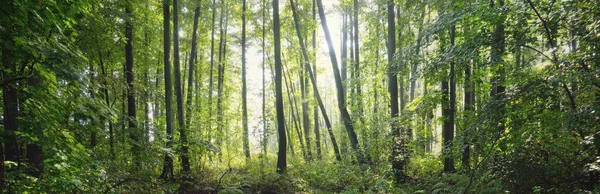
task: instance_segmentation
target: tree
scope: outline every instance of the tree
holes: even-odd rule
[[[388,91],[390,95],[390,103],[392,126],[391,130],[395,136],[394,137],[394,141],[393,150],[400,150],[398,141],[402,141],[401,138],[397,119],[399,117],[398,94],[397,71],[397,67],[394,66],[394,57],[396,48],[395,31],[395,27],[394,2],[390,0],[387,5],[388,39],[387,53],[388,63],[388,70],[387,74],[388,80]],[[394,151],[391,156],[392,164],[392,168],[394,171],[395,180],[399,182],[403,180],[405,176],[404,167],[404,163],[400,160],[396,158],[400,153],[400,151]]]
[[[173,26],[174,56],[174,66],[175,86],[177,109],[177,114],[179,131],[180,135],[181,151],[181,159],[183,170],[185,174],[189,174],[191,170],[190,171],[190,166],[188,154],[189,151],[186,133],[185,121],[183,103],[183,94],[181,80],[180,60],[179,55],[179,43],[178,10],[178,0],[173,0]]]
[[[195,64],[196,62],[195,60],[198,54],[197,49],[197,41],[198,21],[200,14],[200,1],[198,1],[194,11],[193,27],[190,57],[189,58],[188,83],[189,87],[188,87],[186,103],[187,108],[186,117],[186,126],[191,126],[191,120],[194,108],[192,107],[193,103],[193,99],[194,95],[194,89],[195,81],[194,76],[196,68]]]
[[[282,65],[281,56],[280,33],[279,8],[279,0],[272,0],[273,12],[273,23],[274,45],[274,53],[275,75],[275,93],[276,103],[275,101],[277,119],[278,139],[278,147],[277,160],[277,172],[281,174],[286,173],[286,138],[285,125],[283,105],[282,84]]]
[[[127,107],[128,117],[129,135],[132,142],[132,146],[131,148],[134,155],[134,169],[138,169],[141,164],[139,160],[139,156],[140,144],[138,136],[139,135],[137,127],[136,112],[136,102],[134,90],[134,75],[133,68],[134,64],[133,49],[133,26],[132,22],[133,14],[131,10],[131,4],[127,2],[125,9],[126,16],[125,33],[127,41],[125,49],[126,61],[125,60],[126,68],[125,72],[127,84]]]
[[[169,8],[170,4],[169,0],[163,0],[163,47],[164,69],[165,91],[165,99],[166,103],[165,107],[166,121],[166,147],[170,150],[173,146],[173,121],[172,98],[171,68],[170,59],[170,10]],[[169,180],[173,178],[173,159],[169,153],[165,153],[165,157],[164,162],[163,169],[160,177],[165,180]]]
[[[319,127],[319,120],[318,109],[317,111],[319,105],[315,105],[313,108],[314,112],[313,111],[314,126],[315,140],[317,156],[318,159],[322,159],[321,146],[320,132]],[[315,84],[317,76],[316,71],[316,54],[313,56],[314,60],[314,65],[313,69],[315,69],[315,70],[314,74],[310,71],[310,66],[307,67],[308,72],[310,77],[313,84],[313,90],[316,90],[316,86]],[[316,0],[312,0],[312,19],[316,24]],[[312,31],[312,47],[313,51],[316,51],[316,29]],[[314,93],[314,97],[317,98],[316,92],[312,92]],[[313,75],[314,77],[314,82],[312,81]]]
[[[266,117],[266,95],[265,90],[266,92],[265,75],[265,65],[266,61],[265,56],[266,56],[265,51],[266,48],[265,43],[265,35],[266,31],[265,30],[265,17],[266,19],[265,13],[266,5],[265,0],[262,0],[262,5],[261,3],[262,9],[262,26],[261,24],[262,30],[261,37],[262,45],[261,43],[262,57],[262,61],[261,65],[262,73],[262,109],[263,131],[263,154],[265,155],[267,154],[268,136],[268,128],[267,124],[268,124]]]
[[[243,129],[244,133],[243,142],[243,146],[246,158],[249,159],[250,157],[249,139],[248,122],[247,104],[246,71],[246,0],[242,0],[242,110],[242,117]]]
[[[317,0],[317,4],[318,10],[325,36],[328,46],[330,58],[334,72],[333,72],[337,89],[338,107],[340,111],[344,126],[345,126],[353,150],[359,163],[365,163],[353,125],[352,121],[349,114],[344,101],[344,90],[338,67],[337,59],[335,55],[335,51],[331,39],[331,35],[330,35],[325,14],[321,0]]]

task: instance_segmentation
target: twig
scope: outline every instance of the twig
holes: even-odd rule
[[[534,51],[535,51],[544,57],[551,61],[553,61],[553,59],[546,55],[541,51],[533,47],[526,45],[519,45],[517,46],[522,46],[526,48],[528,48]]]

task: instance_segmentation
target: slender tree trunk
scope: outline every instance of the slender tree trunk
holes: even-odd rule
[[[224,125],[223,121],[224,119],[222,101],[223,103],[223,87],[225,68],[226,54],[227,28],[228,16],[227,12],[224,8],[226,2],[221,2],[222,9],[221,16],[221,20],[226,19],[224,23],[220,21],[220,40],[219,49],[218,66],[217,89],[217,131],[221,136],[217,138],[217,146],[222,147],[223,131]],[[221,156],[223,152],[219,152],[219,156]]]
[[[326,124],[330,136],[334,151],[336,159],[341,162],[341,157],[337,143],[337,142],[333,133],[332,127],[322,100],[318,90],[316,79],[316,70],[313,74],[310,64],[310,60],[308,56],[308,52],[306,51],[306,47],[301,37],[300,25],[298,17],[296,11],[296,7],[293,0],[290,0],[290,4],[291,4],[294,21],[297,36],[301,47],[302,53],[305,63],[305,68],[310,76],[309,77],[313,87],[313,92],[320,108]],[[315,123],[315,134],[320,135],[318,131],[318,123]],[[320,138],[316,141],[318,142],[317,147],[318,152],[320,152]],[[315,45],[314,35],[313,33],[313,48]]]
[[[189,149],[187,139],[184,115],[183,98],[182,83],[181,76],[179,52],[179,38],[178,15],[179,7],[178,0],[173,0],[173,30],[174,52],[174,65],[175,87],[176,96],[177,112],[177,116],[179,132],[180,136],[181,150],[180,156],[182,164],[183,169],[185,176],[188,176],[190,172],[189,153]]]
[[[134,169],[139,169],[141,165],[139,156],[140,144],[138,136],[139,136],[136,117],[136,101],[134,91],[134,75],[133,68],[134,64],[133,49],[133,26],[132,22],[133,14],[131,10],[131,6],[129,2],[125,9],[126,15],[125,34],[127,41],[125,50],[126,60],[126,70],[125,72],[127,84],[127,108],[128,116],[129,136],[132,141],[132,145],[131,150],[134,156]]]
[[[405,100],[405,93],[404,82],[403,73],[404,67],[402,66],[398,66],[396,70],[396,74],[400,74],[400,76],[396,75],[399,86],[399,103],[400,113],[404,114],[403,113],[406,105]],[[398,28],[401,30],[399,30],[397,35],[398,37],[396,41],[399,43],[395,46],[401,46],[402,39],[402,26],[400,9],[401,9],[399,5],[397,7],[398,11],[396,12],[397,22]]]
[[[273,19],[274,49],[275,78],[276,101],[277,123],[279,143],[277,166],[277,173],[282,174],[286,172],[286,154],[285,125],[283,105],[282,84],[282,65],[281,56],[280,33],[279,8],[279,0],[273,0]]]
[[[464,110],[466,114],[471,116],[474,115],[474,102],[473,104],[474,97],[474,93],[473,84],[471,78],[472,71],[471,68],[471,64],[465,65],[464,92]],[[464,139],[463,146],[462,161],[462,166],[464,170],[470,170],[470,136],[467,132],[463,130]]]
[[[265,56],[266,56],[265,51],[266,48],[265,43],[265,33],[266,35],[265,26],[266,19],[265,13],[266,5],[265,0],[262,0],[262,10],[261,8],[262,14],[262,35],[261,33],[262,39],[262,45],[261,43],[262,51],[262,104],[262,109],[263,131],[263,154],[265,155],[267,154],[268,138],[268,123],[266,117],[266,98],[265,69],[265,65],[266,61]]]
[[[443,125],[442,134],[443,144],[444,164],[444,172],[455,172],[454,161],[452,151],[454,135],[454,127],[456,100],[455,68],[455,62],[450,60],[449,84],[448,82],[448,78],[443,78],[442,85],[442,97]],[[455,45],[455,24],[452,24],[450,31],[450,43],[452,47]]]
[[[167,149],[173,149],[173,121],[172,98],[172,92],[171,73],[170,50],[170,10],[169,8],[170,4],[169,0],[163,0],[163,30],[164,72],[165,85],[166,115],[166,137],[167,135],[166,145]],[[160,177],[166,180],[171,180],[173,177],[173,158],[169,153],[165,153],[165,157],[164,161],[163,170]]]
[[[248,122],[247,103],[246,72],[246,6],[246,0],[242,0],[242,57],[242,104],[243,120],[242,122],[244,134],[243,139],[243,146],[246,159],[250,159],[249,137]]]
[[[321,0],[317,0],[317,3],[319,14],[328,46],[329,49],[330,59],[332,63],[333,71],[337,89],[338,105],[342,119],[343,117],[345,127],[349,137],[352,148],[356,155],[356,157],[359,163],[365,163],[362,152],[360,148],[356,133],[355,132],[352,121],[349,114],[344,102],[344,90],[338,67],[338,63],[335,54],[335,50],[334,50],[329,31],[325,14]]]
[[[295,94],[295,92],[293,84],[289,75],[289,68],[286,67],[285,63],[283,63],[284,69],[283,68],[284,73],[283,75],[284,83],[286,88],[288,100],[290,107],[291,119],[294,125],[294,127],[298,136],[300,145],[301,151],[303,155],[304,159],[306,159],[306,154],[303,141],[302,135],[299,130],[300,126],[298,122],[298,106],[296,102],[295,98],[292,98],[292,94]],[[290,145],[292,145],[294,141],[289,141]],[[284,61],[286,61],[285,58]]]
[[[319,109],[318,105],[313,106],[314,113],[313,111],[314,126],[315,140],[317,156],[318,159],[322,159],[321,143],[319,125],[318,109]],[[315,53],[313,56],[313,63],[315,71],[313,75],[309,69],[310,69],[310,64],[306,64],[309,66],[305,69],[307,69],[309,78],[313,78],[314,76],[314,81],[315,83],[317,78],[316,69],[316,30],[312,30],[312,48]],[[312,0],[312,18],[316,23],[316,0]],[[317,86],[313,82],[313,91],[317,90]],[[313,92],[315,97],[316,99],[316,92]]]
[[[199,0],[194,11],[194,18],[192,38],[191,49],[191,53],[189,58],[188,83],[188,88],[186,104],[186,126],[191,126],[191,122],[193,111],[194,110],[192,101],[195,94],[193,93],[194,91],[195,80],[194,79],[196,65],[195,67],[195,59],[198,54],[197,49],[197,33],[198,25],[199,21],[198,21],[200,13],[200,2]]]
[[[313,160],[312,159],[311,147],[310,134],[310,129],[308,107],[308,96],[307,92],[308,88],[307,89],[308,82],[306,69],[302,68],[300,73],[299,80],[301,87],[301,92],[302,112],[303,122],[304,136],[306,144],[306,154],[307,152],[306,159],[309,161]]]
[[[101,89],[103,93],[106,106],[110,107],[111,106],[110,102],[110,98],[108,90],[108,77],[104,63],[101,52],[98,53],[99,59],[102,76],[102,89]],[[113,123],[110,118],[106,120],[108,120],[109,134],[109,148],[112,159],[116,158],[115,157],[114,146],[114,134]]]
[[[404,170],[406,162],[398,157],[402,157],[402,144],[403,140],[401,134],[398,120],[399,116],[398,93],[397,73],[399,68],[394,65],[394,55],[396,51],[396,43],[395,36],[396,34],[394,8],[394,2],[390,0],[387,5],[388,13],[387,12],[388,21],[388,70],[387,74],[388,78],[388,92],[390,93],[392,128],[392,132],[394,140],[392,150],[392,154],[390,157],[392,164],[392,168],[394,172],[394,177],[397,182],[402,182],[406,176]]]
[[[492,36],[492,40],[493,44],[490,53],[491,63],[493,67],[498,66],[494,72],[494,76],[491,81],[492,83],[492,87],[491,96],[497,105],[495,113],[493,117],[494,121],[494,125],[498,132],[498,136],[505,131],[505,123],[504,116],[505,110],[503,101],[505,88],[504,87],[504,77],[503,58],[505,50],[505,43],[504,30],[505,32],[504,21],[505,17],[504,14],[500,13],[501,20],[497,20],[495,24],[494,30]],[[498,3],[500,7],[504,6],[504,0],[499,0]],[[495,3],[492,0],[489,5],[493,8]]]
[[[94,67],[92,63],[90,63],[89,69],[89,73],[90,87],[88,88],[90,93],[90,97],[91,99],[95,99],[96,98],[96,94],[93,87],[95,87],[94,85],[95,79],[94,74],[95,72]],[[95,148],[97,143],[97,129],[93,129],[90,134],[90,148]],[[97,124],[97,122],[95,120],[95,118],[92,118],[92,122],[91,122],[95,127]]]
[[[211,141],[212,137],[212,125],[213,120],[212,122],[213,95],[214,85],[213,87],[214,80],[213,82],[214,64],[214,56],[215,28],[215,22],[217,5],[215,1],[216,0],[212,0],[212,15],[211,20],[212,18],[211,29],[211,35],[210,62],[209,83],[208,98],[209,96],[208,103],[208,125],[207,129],[209,130],[209,141]],[[222,23],[222,19],[220,19],[220,23]],[[220,44],[219,46],[219,52],[220,50]]]

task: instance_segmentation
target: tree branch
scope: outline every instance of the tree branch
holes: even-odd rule
[[[0,86],[1,87],[7,86],[7,85],[12,83],[15,82],[26,79],[30,78],[34,76],[34,70],[32,67],[31,73],[29,75],[25,76],[18,77],[7,80],[1,83]]]
[[[543,18],[533,4],[531,0],[526,0],[529,4],[530,6],[534,11],[537,17],[539,18],[543,25],[549,40],[550,46],[554,48],[556,46],[552,37],[551,34],[550,30],[545,19],[543,19]]]
[[[530,46],[526,45],[516,45],[518,46],[522,46],[530,49],[535,51],[544,57],[552,61],[554,60],[550,57],[546,55],[541,51],[540,50]]]

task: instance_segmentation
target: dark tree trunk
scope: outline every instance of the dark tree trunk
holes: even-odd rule
[[[170,12],[169,7],[170,5],[169,0],[163,0],[163,42],[164,72],[165,88],[166,128],[166,138],[167,136],[166,145],[167,149],[173,149],[173,121],[172,98],[172,92],[171,73],[170,50]],[[173,177],[173,159],[169,153],[165,153],[165,157],[164,162],[163,169],[160,177],[166,180],[171,180]]]
[[[197,49],[197,32],[199,20],[200,12],[200,1],[199,1],[194,11],[194,17],[191,51],[188,68],[189,66],[188,74],[189,72],[188,81],[188,88],[186,104],[186,126],[191,126],[191,122],[193,111],[194,110],[192,101],[195,94],[193,93],[194,91],[195,82],[194,78],[196,66],[195,65],[195,60],[198,54]],[[197,91],[200,88],[196,88]]]
[[[247,86],[246,75],[246,6],[246,0],[242,0],[242,102],[243,120],[242,122],[244,134],[243,139],[243,146],[246,159],[250,159],[249,137],[247,109],[247,91],[246,84]]]
[[[325,36],[328,46],[329,51],[330,59],[332,63],[333,72],[336,84],[337,91],[338,105],[348,136],[353,150],[359,163],[364,163],[364,159],[359,144],[353,125],[353,124],[347,109],[346,108],[344,100],[344,90],[338,67],[338,64],[328,27],[326,18],[324,10],[322,4],[321,0],[317,0],[318,11],[320,16]]]
[[[444,163],[444,172],[455,172],[454,161],[452,151],[454,135],[454,121],[455,117],[456,97],[455,70],[455,62],[450,60],[449,84],[448,82],[448,78],[444,78],[442,82],[442,114],[444,122],[443,123],[442,135],[443,143]],[[453,24],[450,30],[450,43],[452,47],[455,45],[455,25]]]
[[[93,87],[95,87],[94,85],[95,79],[94,74],[95,72],[94,67],[92,63],[91,62],[89,68],[89,72],[90,88],[89,86],[90,97],[91,99],[95,99],[96,98],[96,94]],[[96,126],[97,128],[97,120],[96,122],[95,118],[91,118],[91,122],[94,128],[91,132],[90,135],[90,148],[95,148],[97,144],[97,131]]]
[[[504,105],[505,103],[503,102],[505,89],[504,84],[504,74],[503,58],[505,50],[505,39],[504,35],[505,31],[504,22],[504,17],[502,13],[500,13],[501,20],[497,20],[495,24],[494,30],[492,36],[492,45],[490,55],[492,67],[501,67],[492,69],[498,69],[494,71],[494,76],[491,81],[492,83],[492,87],[491,96],[497,106],[493,116],[493,122],[498,132],[498,136],[505,131],[505,127],[504,112],[505,114]],[[504,6],[504,0],[498,0],[499,8]],[[493,8],[495,4],[491,0],[490,6]]]
[[[404,171],[405,165],[404,161],[397,157],[401,157],[402,151],[402,138],[398,120],[399,116],[398,93],[398,88],[397,75],[398,67],[394,65],[394,56],[396,49],[396,39],[395,41],[396,32],[395,27],[394,2],[390,0],[387,6],[388,14],[387,12],[388,22],[388,70],[387,74],[388,78],[388,92],[390,93],[391,111],[392,126],[391,128],[394,140],[392,150],[392,154],[390,158],[392,164],[392,168],[394,172],[394,177],[397,182],[402,182],[406,175]]]
[[[132,22],[133,14],[131,10],[131,4],[127,3],[125,10],[126,14],[125,35],[127,40],[126,45],[125,51],[126,59],[125,63],[126,67],[125,75],[126,73],[127,91],[127,107],[128,117],[129,135],[132,142],[131,151],[134,157],[134,169],[139,169],[141,166],[139,155],[140,156],[139,150],[140,150],[139,134],[137,125],[136,114],[136,102],[134,88],[134,75],[133,68],[134,64],[133,49],[133,26]]]
[[[280,33],[279,8],[279,0],[273,0],[273,19],[274,49],[275,78],[276,101],[277,123],[279,143],[278,155],[277,164],[277,172],[281,174],[286,173],[286,152],[285,125],[283,105],[282,84],[282,65],[281,56]]]
[[[189,151],[185,126],[184,112],[183,101],[183,93],[182,89],[179,52],[179,36],[178,17],[178,13],[179,7],[178,0],[173,0],[173,28],[174,54],[174,68],[176,100],[177,110],[177,114],[178,126],[180,135],[181,151],[180,155],[184,174],[189,175],[190,171],[190,166],[188,153]]]

